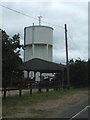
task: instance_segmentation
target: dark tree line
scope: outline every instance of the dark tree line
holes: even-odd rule
[[[89,84],[88,79],[89,81],[88,76],[89,76],[88,72],[90,65],[90,60],[86,61],[82,60],[79,58],[74,61],[72,58],[69,63],[70,76],[70,80],[71,86],[76,87],[84,87],[88,86],[88,82]]]

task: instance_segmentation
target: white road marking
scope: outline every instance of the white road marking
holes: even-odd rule
[[[86,106],[86,107],[76,114],[71,118],[69,119],[71,120],[78,116],[78,115],[84,111],[86,111],[86,109],[90,107],[90,106]]]

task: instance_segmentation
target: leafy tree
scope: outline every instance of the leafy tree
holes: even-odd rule
[[[76,61],[70,60],[70,81],[72,86],[77,87],[84,87],[88,85],[88,62],[84,62],[86,61],[80,59],[79,57],[78,59],[74,60]]]
[[[20,53],[20,49],[22,46],[20,44],[20,36],[19,34],[15,34],[11,39],[9,36],[6,32],[2,30],[2,83],[3,87],[9,87],[11,85],[15,85],[17,83],[19,76],[20,78],[19,73],[19,65],[23,64],[22,63],[22,59],[19,57]]]

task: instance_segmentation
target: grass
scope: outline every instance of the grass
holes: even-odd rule
[[[45,110],[39,110],[41,109],[36,110],[35,108],[31,110],[33,114],[34,112],[36,114],[37,118],[42,116],[43,114],[43,117],[47,115],[45,114],[49,115],[48,114],[52,112],[53,111]]]
[[[2,103],[3,107],[7,107],[8,109],[8,107],[17,106],[28,105],[33,104],[38,102],[43,101],[50,99],[57,99],[67,94],[70,95],[68,94],[72,94],[77,91],[82,90],[82,91],[86,89],[86,88],[75,89],[71,88],[72,89],[67,89],[55,91],[45,92],[37,93],[39,92],[35,93],[32,93],[34,94],[30,95],[26,93],[20,97],[18,95],[10,96],[9,96],[4,99],[2,99]]]
[[[30,93],[26,93],[20,97],[17,95],[12,96],[8,96],[4,99],[3,97],[2,102],[2,114],[4,117],[13,116],[14,114],[18,115],[16,114],[21,115],[25,115],[28,111],[28,113],[29,115],[30,113],[37,117],[41,117],[42,115],[45,116],[52,112],[53,111],[49,111],[45,109],[46,110],[42,110],[38,108],[38,109],[30,107],[32,108],[30,108],[29,109],[30,105],[34,105],[34,107],[36,103],[43,103],[47,100],[63,98],[64,95],[71,95],[80,91],[84,92],[82,91],[86,90],[85,91],[89,89],[85,88],[76,89],[70,88],[72,89],[67,89],[55,91],[44,92],[38,93],[40,92],[34,93],[31,95],[28,94]],[[27,112],[27,107],[28,109],[28,110]]]

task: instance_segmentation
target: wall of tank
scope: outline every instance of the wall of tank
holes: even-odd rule
[[[48,44],[53,45],[53,28],[45,26],[29,26],[31,27],[27,27],[24,29],[25,37],[25,45],[34,44],[32,43],[37,44]]]
[[[24,53],[25,51],[24,55],[25,61],[27,61],[33,58],[40,58],[45,60],[52,61],[52,57],[54,56],[52,56],[53,52],[52,54],[53,44],[53,28],[45,26],[29,26],[31,27],[26,27],[24,30],[24,36],[25,34],[24,41],[25,49]]]

